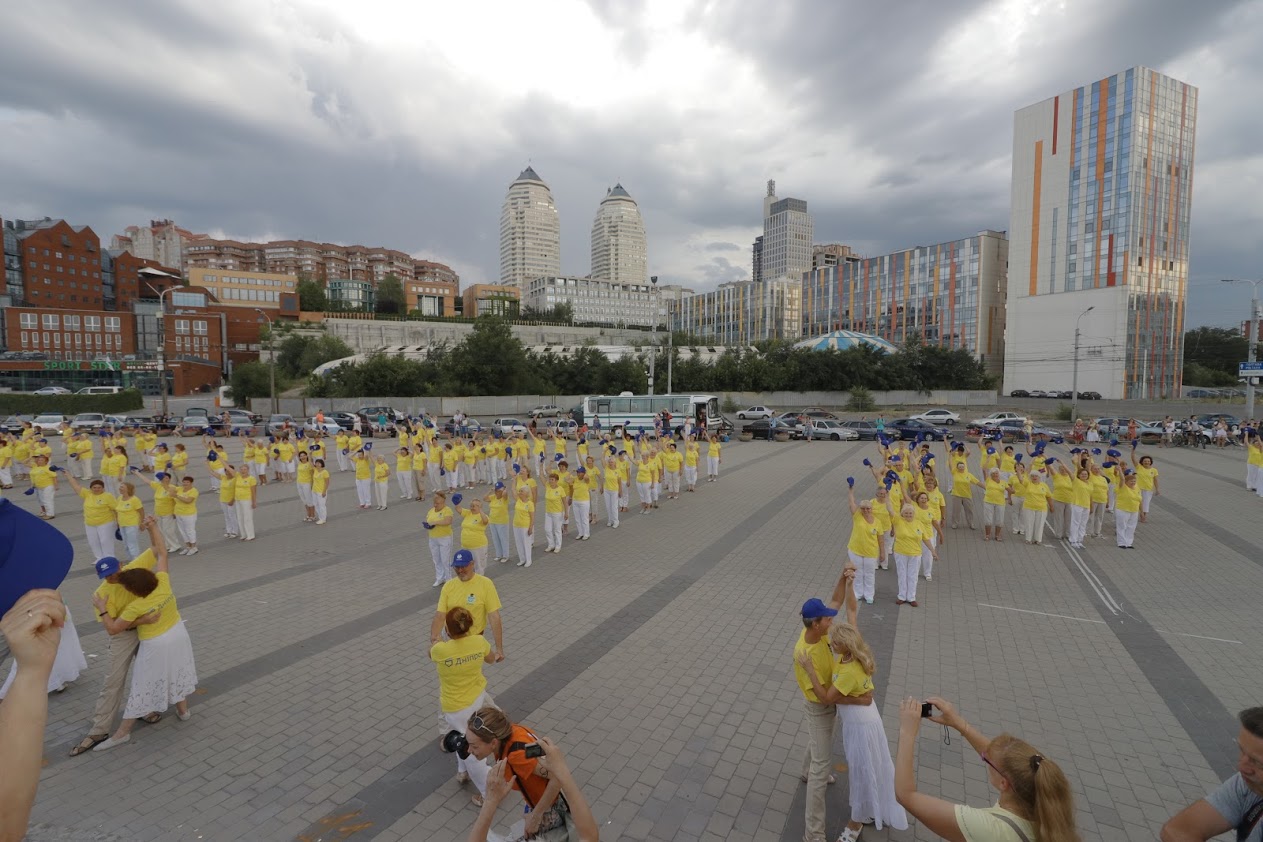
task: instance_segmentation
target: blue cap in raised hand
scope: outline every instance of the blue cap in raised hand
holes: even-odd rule
[[[341,450],[342,455],[348,455],[350,450],[345,448]]]
[[[422,523],[423,528],[430,530],[434,528],[434,525],[428,522],[424,521]]]
[[[871,461],[867,458],[863,458],[863,465],[868,466],[866,467],[871,467],[872,465]]]
[[[1024,455],[1020,453],[1016,453],[1014,459],[1015,457],[1015,462],[1020,463],[1023,461]]]
[[[363,445],[363,451],[372,451],[372,442],[365,442]]]
[[[35,487],[32,486],[23,492],[24,495],[29,496],[34,495],[36,491]]]
[[[1112,438],[1109,442],[1111,446],[1116,446],[1119,444],[1119,440],[1115,438]]]
[[[218,454],[212,450],[207,454],[207,458],[209,462],[214,462],[218,460]]]
[[[854,477],[848,476],[846,479],[849,488],[853,488],[855,483]]]
[[[454,505],[460,505],[463,499],[463,494],[457,493],[452,496],[452,501]]]
[[[1091,451],[1093,455],[1101,455],[1102,451],[1100,448],[1093,448],[1092,451]]]

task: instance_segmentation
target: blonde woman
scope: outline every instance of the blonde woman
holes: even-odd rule
[[[447,495],[440,490],[434,494],[432,508],[427,511],[422,526],[429,534],[429,547],[436,576],[433,587],[440,587],[451,575],[448,560],[451,556],[454,512],[447,504]]]
[[[511,500],[503,481],[496,481],[492,491],[484,499],[488,510],[489,526],[495,549],[495,560],[500,563],[509,561],[511,542],[511,532],[509,508]]]
[[[896,517],[889,499],[887,505],[892,517],[892,529],[894,536],[894,552],[899,582],[897,604],[908,604],[913,607],[918,607],[916,596],[918,577],[920,572],[923,550],[928,547],[933,559],[937,561],[937,552],[930,542],[932,532],[916,515],[916,507],[910,502],[905,502]]]
[[[177,552],[183,545],[179,538],[178,531],[174,515],[175,505],[174,495],[178,488],[172,481],[171,475],[160,471],[149,484],[154,496],[154,510],[160,530],[166,542],[168,553]]]
[[[544,552],[560,553],[563,539],[563,525],[567,495],[566,488],[560,484],[560,475],[554,470],[548,474],[548,482],[544,489],[545,511],[545,534],[547,545]]]
[[[869,604],[873,604],[875,596],[875,573],[881,548],[882,527],[874,513],[874,501],[867,499],[857,502],[854,493],[854,477],[848,477],[848,498],[852,519],[852,526],[847,548],[850,561],[856,570],[854,587],[857,599],[862,599]]]
[[[622,479],[617,459],[610,455],[604,458],[604,469],[602,479],[603,493],[608,527],[617,529],[619,525],[619,514],[621,510],[620,500],[624,491]]]
[[[129,561],[140,555],[140,547],[139,536],[142,523],[146,517],[143,501],[135,495],[134,485],[130,482],[122,482],[119,486],[119,493],[114,506],[120,535]]]
[[[330,480],[330,473],[326,468],[324,459],[316,458],[313,463],[312,480],[312,496],[316,525],[325,525],[327,518],[327,493]]]
[[[116,496],[119,484],[128,466],[128,457],[126,449],[120,445],[108,450],[101,463],[101,473],[106,492]]]
[[[488,551],[487,531],[491,520],[483,511],[483,501],[474,497],[470,502],[468,508],[460,506],[460,501],[453,496],[455,510],[461,517],[461,530],[460,535],[462,548],[471,552],[474,560],[475,572],[480,575],[485,573]]]
[[[373,464],[369,454],[362,449],[351,454],[354,465],[355,486],[357,495],[358,505],[362,511],[372,507]]]
[[[182,478],[180,487],[174,494],[174,516],[179,533],[184,543],[183,548],[179,550],[179,554],[189,556],[198,554],[196,524],[197,526],[197,500],[200,492],[194,487],[192,476],[186,476]]]
[[[652,488],[655,474],[648,450],[643,448],[640,453],[640,459],[636,466],[636,486],[642,515],[649,513],[653,505]]]
[[[1033,470],[1022,487],[1024,520],[1023,529],[1027,544],[1041,545],[1047,518],[1053,507],[1052,491],[1046,483],[1042,472]]]
[[[373,461],[373,486],[378,510],[386,511],[389,493],[389,478],[391,470],[384,457],[378,454]]]
[[[233,482],[234,492],[234,502],[239,530],[239,539],[243,541],[255,541],[254,520],[254,510],[257,506],[257,491],[260,480],[254,475],[252,464],[243,463],[239,468]]]
[[[223,473],[218,493],[221,510],[224,516],[225,528],[224,538],[239,538],[239,526],[236,513],[235,500],[235,483],[237,476],[236,469],[225,460],[221,469]]]
[[[400,494],[400,499],[405,500],[412,499],[413,493],[412,453],[407,446],[402,446],[396,452],[396,462],[395,475]]]
[[[516,566],[529,568],[532,564],[533,534],[533,528],[535,508],[535,498],[528,484],[520,484],[517,488],[512,524],[515,543],[519,559]]]
[[[300,450],[297,455],[296,472],[296,486],[299,498],[303,505],[305,514],[302,522],[314,522],[316,517],[314,497],[312,487],[312,482],[314,467],[308,452]]]

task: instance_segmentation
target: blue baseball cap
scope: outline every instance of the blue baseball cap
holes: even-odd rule
[[[804,619],[815,619],[838,616],[839,611],[830,607],[818,598],[811,598],[804,603],[802,607],[801,614]]]
[[[471,551],[463,549],[455,554],[451,566],[456,567],[462,567],[470,565],[474,562],[474,557]]]
[[[60,530],[6,499],[0,499],[0,615],[6,613],[24,594],[35,589],[56,589],[63,583],[73,561],[73,547],[70,541]]]
[[[110,556],[106,556],[97,560],[94,566],[99,579],[104,579],[118,572],[121,568],[120,562],[116,557]]]
[[[494,489],[498,490],[506,488],[503,482],[497,481],[494,485]]]

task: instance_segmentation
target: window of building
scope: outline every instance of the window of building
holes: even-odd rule
[[[55,314],[42,314],[42,325],[45,330],[57,330],[59,326],[59,317]]]
[[[118,332],[121,330],[120,321],[120,317],[114,316],[105,316],[105,330],[111,332]]]
[[[89,315],[84,317],[84,329],[90,331],[99,331],[101,326],[100,316]]]
[[[21,342],[23,346],[27,345],[29,340],[29,336],[28,332],[24,331],[21,334]]]
[[[193,333],[199,335],[205,335],[208,333],[207,322],[202,320],[198,320],[193,322]]]
[[[36,313],[20,313],[20,327],[24,329],[34,329],[38,327],[38,319]]]
[[[188,334],[190,329],[190,324],[189,320],[181,319],[175,321],[175,332],[178,334]]]
[[[74,336],[74,345],[76,349],[82,349],[82,334],[76,333]]]
[[[68,330],[76,331],[80,329],[80,316],[75,316],[67,315],[63,317],[63,324],[65,329]]]

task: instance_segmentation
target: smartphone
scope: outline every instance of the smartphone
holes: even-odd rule
[[[933,705],[928,702],[924,702],[921,707],[921,718],[930,718],[933,714]]]

